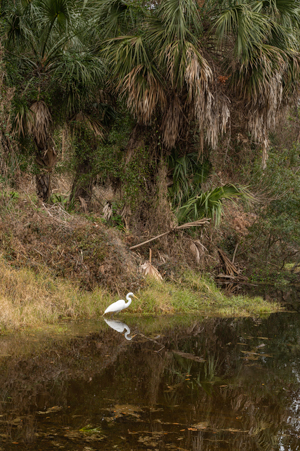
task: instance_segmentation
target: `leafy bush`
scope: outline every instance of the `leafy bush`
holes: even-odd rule
[[[300,165],[299,148],[299,144],[294,144],[290,148],[284,149],[274,147],[271,149],[267,167],[263,172],[258,161],[255,162],[250,179],[253,185],[258,187],[262,201],[258,210],[257,208],[257,219],[250,230],[250,234],[245,243],[247,248],[251,247],[251,257],[254,261],[256,266],[261,267],[265,267],[270,261],[274,268],[283,268],[286,261],[294,260],[299,251],[300,239],[300,178],[299,169]]]

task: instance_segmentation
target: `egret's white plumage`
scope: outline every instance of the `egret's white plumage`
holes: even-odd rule
[[[105,311],[103,315],[107,313],[118,313],[129,306],[131,304],[132,300],[131,298],[132,296],[136,298],[136,296],[132,293],[128,293],[126,296],[126,298],[128,302],[127,303],[123,300],[119,300],[110,305]]]

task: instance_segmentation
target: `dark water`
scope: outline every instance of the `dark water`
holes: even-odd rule
[[[51,450],[60,449],[76,451],[109,450],[135,451],[142,450],[243,451],[268,450],[293,451],[300,450],[300,316],[296,313],[279,313],[264,319],[232,319],[179,317],[143,319],[123,316],[130,330],[130,335],[113,329],[103,321],[96,324],[76,325],[79,336],[62,331],[62,337],[43,334],[19,335],[12,338],[0,336],[0,450]],[[114,322],[113,327],[121,331],[125,326]]]

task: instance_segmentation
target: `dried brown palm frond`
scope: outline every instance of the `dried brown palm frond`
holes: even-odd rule
[[[60,128],[59,132],[59,136],[61,143],[61,159],[64,160],[71,154],[72,148],[72,141],[71,136],[69,132],[70,131],[66,123]]]
[[[187,50],[187,64],[185,74],[185,79],[188,89],[188,102],[194,104],[194,112],[199,124],[199,128],[202,134],[206,133],[206,139],[213,149],[217,146],[219,136],[225,133],[230,114],[227,98],[216,93],[212,94],[212,86],[213,76],[211,68],[203,56],[189,43]]]
[[[188,44],[187,49],[185,75],[185,79],[188,89],[188,101],[191,102],[196,97],[202,94],[202,96],[206,96],[210,90],[210,84],[212,81],[213,76],[211,68],[207,62],[204,57],[202,57],[192,44]]]
[[[145,124],[150,121],[155,110],[158,105],[163,109],[166,107],[166,98],[164,90],[159,81],[154,75],[153,73],[148,70],[142,65],[138,65],[132,69],[128,75],[119,84],[118,89],[120,89],[122,93],[127,95],[127,106],[139,120],[141,122]]]
[[[103,139],[104,135],[104,128],[99,120],[81,111],[80,111],[73,117],[72,121],[72,125],[73,129],[75,129],[79,127],[77,126],[83,125],[88,129],[98,138]]]
[[[51,114],[48,107],[44,101],[37,101],[31,105],[30,110],[33,113],[27,115],[27,125],[29,134],[33,135],[34,139],[35,139],[38,146],[44,147],[44,145],[47,141],[48,137],[48,134],[51,122],[52,121]]]
[[[248,128],[254,141],[262,144],[262,167],[265,169],[268,156],[268,149],[269,145],[268,136],[269,132],[275,128],[280,110],[280,108],[282,101],[283,91],[282,74],[278,72],[268,81],[265,81],[260,87],[260,95],[257,94],[253,99],[249,111]]]
[[[225,133],[230,116],[230,112],[228,106],[228,99],[223,95],[217,94],[213,88],[213,74],[211,68],[206,60],[196,48],[190,42],[186,42],[183,46],[179,41],[175,41],[167,46],[160,55],[160,60],[163,64],[163,58],[165,58],[168,79],[173,89],[171,102],[164,116],[162,125],[163,133],[163,141],[167,148],[173,148],[180,134],[180,130],[182,126],[183,108],[179,99],[183,89],[187,88],[187,97],[185,105],[193,110],[193,114],[196,118],[198,122],[198,126],[202,136],[206,136],[207,141],[212,148],[216,148],[219,136]],[[178,95],[173,93],[178,92]]]
[[[161,281],[163,280],[163,278],[157,269],[152,265],[150,261],[148,261],[141,265],[140,267],[144,275],[147,276],[155,278],[156,280]]]
[[[15,132],[20,136],[25,136],[27,127],[28,117],[29,116],[31,115],[30,121],[34,122],[33,114],[30,110],[25,108],[24,108],[19,109],[19,110],[15,116],[14,121],[14,132]]]
[[[187,223],[175,227],[174,230],[179,230],[186,229],[194,227],[203,226],[209,224],[210,220],[210,218],[203,218],[201,219]]]
[[[189,248],[191,252],[191,253],[196,261],[197,264],[199,265],[203,256],[206,251],[207,253],[207,248],[202,244],[200,240],[192,240],[191,239]]]
[[[140,266],[140,268],[144,275],[152,277],[159,281],[162,281],[163,279],[161,275],[157,269],[153,266],[151,262],[152,256],[152,251],[150,247],[149,252],[149,261],[145,262],[144,264]]]
[[[268,148],[269,146],[268,135],[271,130],[275,128],[283,102],[283,87],[285,83],[284,79],[287,69],[287,63],[282,52],[277,49],[267,46],[263,46],[253,51],[251,58],[241,65],[233,75],[232,80],[233,91],[236,96],[242,100],[247,111],[247,127],[254,141],[262,146],[262,165],[265,169],[268,156]]]
[[[0,149],[1,153],[0,166],[0,172],[4,179],[9,180],[9,175],[10,169],[9,165],[12,160],[18,161],[18,159],[13,157],[16,149],[16,143],[12,135],[13,124],[11,119],[12,107],[12,102],[15,92],[15,88],[8,87],[5,83],[5,75],[3,62],[3,58],[4,52],[2,46],[0,42],[0,93],[1,97],[0,108]]]
[[[195,260],[198,265],[200,264],[200,253],[198,248],[196,244],[192,241],[189,247],[191,253]]]
[[[229,101],[225,96],[215,93],[213,102],[209,105],[209,109],[205,118],[204,125],[205,125],[206,137],[208,143],[214,150],[217,146],[219,137],[223,135],[226,131],[228,123],[230,119]]]
[[[163,49],[160,55],[159,60],[161,63],[165,63],[167,67],[167,76],[170,83],[173,89],[180,89],[183,85],[186,68],[187,63],[186,58],[186,53],[185,49],[180,41],[176,40],[176,41],[169,44]]]
[[[113,212],[112,207],[110,202],[106,202],[106,204],[104,206],[102,211],[104,219],[107,221],[109,221],[112,216]]]
[[[81,207],[86,215],[88,212],[88,208],[87,203],[84,198],[83,198],[80,196],[78,196],[81,206]]]

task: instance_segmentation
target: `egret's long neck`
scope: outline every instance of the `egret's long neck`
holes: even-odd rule
[[[126,304],[125,302],[126,308],[129,307],[129,306],[131,303],[132,302],[131,295],[127,294],[126,298],[128,301]]]

